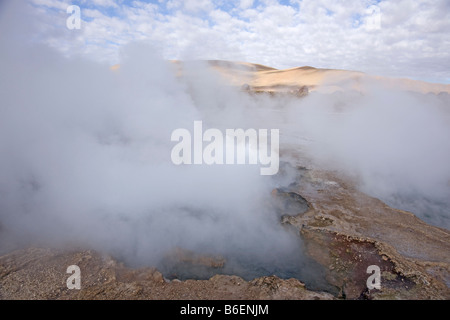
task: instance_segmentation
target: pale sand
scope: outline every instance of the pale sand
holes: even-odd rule
[[[208,63],[212,68],[220,73],[231,85],[240,86],[247,85],[251,88],[257,91],[270,91],[275,92],[284,91],[307,86],[310,92],[315,91],[323,93],[352,90],[363,92],[370,86],[379,86],[390,89],[394,89],[424,93],[431,93],[438,94],[442,92],[450,93],[450,84],[441,84],[409,79],[394,78],[371,75],[362,72],[354,71],[331,69],[321,69],[307,66],[280,70],[262,65],[243,62],[222,61],[216,60],[209,60]],[[182,62],[171,60],[175,63],[182,69]]]

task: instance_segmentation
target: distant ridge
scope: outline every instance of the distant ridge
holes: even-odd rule
[[[316,91],[322,93],[329,93],[346,91],[351,90],[359,92],[365,92],[370,85],[425,94],[429,93],[438,94],[450,94],[450,84],[442,84],[404,78],[394,78],[371,75],[362,72],[337,69],[316,68],[311,66],[304,66],[291,68],[282,70],[259,64],[238,61],[216,60],[198,60],[194,62],[204,62],[221,75],[230,85],[271,92],[278,92],[288,90],[307,88],[309,92]],[[170,62],[178,66],[179,70],[178,75],[183,74],[183,65],[192,61],[169,60]],[[120,70],[120,65],[115,65],[110,68],[115,71]]]

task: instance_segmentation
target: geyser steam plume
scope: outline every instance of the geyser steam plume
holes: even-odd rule
[[[328,95],[312,95],[302,102],[302,108],[290,108],[290,116],[296,119],[301,134],[314,142],[307,146],[308,154],[312,155],[316,164],[342,171],[355,177],[363,191],[384,201],[391,206],[410,211],[429,223],[446,228],[450,227],[450,99],[449,93],[433,94],[423,94],[390,90],[376,83],[366,83],[367,92],[362,95],[351,92]]]
[[[185,64],[182,78],[177,78],[175,66],[162,60],[151,47],[137,43],[123,49],[119,70],[113,71],[107,66],[76,57],[66,58],[48,47],[27,41],[33,38],[33,19],[22,9],[13,11],[6,9],[0,17],[0,168],[0,224],[14,240],[31,241],[50,245],[75,244],[113,253],[134,264],[157,264],[175,247],[204,253],[248,256],[262,265],[269,263],[282,264],[299,251],[299,240],[280,226],[279,217],[267,204],[272,189],[292,178],[260,176],[258,166],[175,166],[171,160],[171,133],[178,128],[190,128],[197,119],[207,128],[249,128],[280,129],[280,152],[288,145],[313,158],[318,166],[340,170],[356,177],[365,191],[397,206],[407,208],[427,221],[449,228],[450,134],[448,96],[425,96],[387,90],[366,82],[366,93],[362,95],[353,92],[331,95],[312,93],[303,99],[250,96],[226,85],[202,63]]]
[[[32,37],[10,25],[15,21],[19,24],[33,17],[19,18],[25,13],[20,9],[20,16],[8,20],[8,28],[18,34],[6,36],[0,45],[0,153],[0,219],[2,226],[15,241],[55,246],[71,244],[109,252],[135,265],[157,265],[175,248],[210,254],[245,257],[258,265],[270,264],[277,266],[301,259],[299,238],[283,229],[279,222],[279,216],[266,205],[275,183],[271,177],[260,176],[259,166],[175,166],[170,157],[174,143],[170,140],[173,129],[191,127],[195,120],[202,120],[205,126],[214,126],[220,129],[256,125],[255,121],[241,121],[252,116],[252,111],[244,106],[250,100],[245,94],[224,86],[220,79],[211,75],[205,65],[193,63],[192,70],[186,69],[186,81],[177,79],[174,66],[158,57],[152,48],[144,44],[132,44],[123,50],[120,70],[113,71],[107,66],[77,58],[66,58],[46,46],[16,40]]]

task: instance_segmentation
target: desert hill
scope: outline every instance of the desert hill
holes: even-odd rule
[[[208,60],[207,62],[211,68],[217,71],[228,81],[233,85],[238,86],[247,86],[255,91],[278,92],[292,91],[306,86],[310,92],[317,91],[323,93],[332,93],[337,91],[352,90],[363,92],[368,85],[378,85],[387,88],[411,91],[424,94],[431,93],[435,94],[444,93],[450,94],[450,85],[433,83],[411,79],[393,78],[371,75],[362,72],[345,70],[316,68],[309,66],[304,66],[281,70],[258,64],[244,62],[240,62],[216,60]],[[183,62],[172,60],[173,62],[182,68]]]

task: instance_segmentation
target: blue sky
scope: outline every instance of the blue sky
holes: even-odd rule
[[[374,74],[450,83],[450,2],[446,0],[382,0],[237,0],[233,1],[217,0],[118,0],[27,0],[36,10],[42,23],[48,23],[42,36],[43,40],[67,54],[79,54],[97,60],[112,64],[120,62],[120,48],[133,41],[142,41],[151,45],[166,59],[213,59],[236,60],[265,64],[277,68],[284,68],[308,65],[316,67],[356,70]],[[73,3],[81,7],[82,28],[78,30],[65,30],[65,20],[68,16],[64,9]]]

